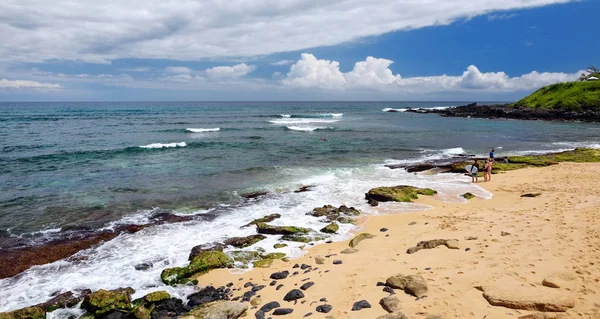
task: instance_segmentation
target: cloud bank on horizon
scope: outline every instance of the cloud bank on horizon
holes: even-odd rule
[[[228,86],[265,90],[287,90],[297,88],[334,92],[353,90],[396,92],[450,92],[473,91],[507,92],[528,90],[551,83],[575,80],[580,73],[536,72],[511,77],[500,70],[481,71],[474,65],[468,65],[462,74],[404,77],[391,71],[392,60],[370,56],[355,63],[352,71],[342,72],[338,61],[320,59],[310,53],[301,53],[299,60],[282,59],[263,62],[265,56],[328,46],[334,46],[396,31],[405,31],[450,24],[458,20],[494,13],[487,18],[494,21],[511,19],[515,14],[504,12],[572,2],[576,0],[431,0],[427,1],[367,0],[295,0],[189,1],[173,3],[155,0],[108,1],[73,1],[5,0],[0,3],[0,34],[4,42],[0,49],[0,90],[59,90],[66,93],[76,83],[133,88],[159,88],[169,90],[222,89]],[[161,66],[141,66],[120,69],[114,74],[98,74],[39,71],[30,65],[43,66],[48,63],[109,65],[119,59],[159,59],[167,61]],[[181,64],[202,60],[221,61],[220,65],[199,69]],[[280,69],[266,76],[257,71],[268,67]]]

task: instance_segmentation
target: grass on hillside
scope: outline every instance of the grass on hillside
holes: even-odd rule
[[[577,111],[592,110],[600,110],[600,80],[595,81],[559,83],[543,87],[521,100],[514,104],[517,106],[523,106],[532,108],[547,109],[557,109]]]

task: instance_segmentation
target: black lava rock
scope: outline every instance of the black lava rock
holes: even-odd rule
[[[245,283],[243,287],[246,288],[253,286],[255,285],[251,282],[246,282],[248,283]]]
[[[274,286],[278,283],[276,282],[278,281],[274,280],[268,285],[273,286]]]
[[[252,291],[248,291],[243,294],[242,301],[250,301],[251,298],[255,295],[256,295],[256,292],[255,292],[251,290]]]
[[[327,302],[327,299],[326,298],[322,298],[318,301],[323,302]]]
[[[205,303],[226,299],[229,289],[225,288],[226,287],[215,288],[212,286],[208,286],[202,290],[188,296],[188,301],[187,305],[192,308],[201,305]]]
[[[314,313],[310,312],[306,314],[302,317],[304,318],[314,315],[312,314]]]
[[[383,291],[388,293],[391,294],[395,294],[395,292],[391,287],[387,287],[387,286],[383,288]]]
[[[322,313],[327,313],[331,311],[332,310],[332,306],[327,304],[323,304],[325,305],[320,305],[316,307],[316,311]]]
[[[257,285],[253,287],[252,288],[251,290],[255,292],[259,291],[265,288],[267,286],[263,285]]]
[[[301,290],[297,289],[293,289],[284,296],[284,301],[294,301],[301,298],[304,298],[305,296]]]
[[[272,314],[277,316],[281,315],[285,315],[290,314],[293,312],[293,309],[289,308],[277,308]]]
[[[381,227],[380,232],[386,232],[389,230],[386,228],[382,228]]]
[[[255,314],[255,318],[258,319],[265,319],[265,315],[264,312],[263,312],[259,310],[259,312],[258,310]]]
[[[305,264],[303,264],[299,267],[303,270],[305,270],[312,267],[312,266]]]
[[[113,310],[99,317],[101,319],[125,319],[127,315],[127,313],[115,310]]]
[[[227,284],[227,285],[225,286],[229,288],[233,286],[233,283],[231,282]]]
[[[266,313],[267,313],[276,308],[279,308],[281,305],[276,301],[272,301],[262,306],[259,310],[260,311]]]
[[[183,305],[183,301],[179,299],[173,298],[169,298],[171,299],[166,299],[157,304],[151,313],[151,319],[158,319],[167,318],[170,316],[177,316],[190,311],[191,307]]]
[[[135,269],[139,271],[145,270],[149,269],[153,267],[153,264],[151,263],[142,263],[134,266]]]
[[[287,271],[278,272],[271,274],[270,277],[271,279],[278,280],[287,278],[289,274],[290,273],[286,270]]]
[[[333,264],[336,265],[342,264],[342,261],[340,260],[335,260],[334,259]]]
[[[386,286],[386,284],[382,282],[377,282],[376,286]]]
[[[298,264],[293,264],[295,265],[291,268],[298,268],[301,266]]]
[[[300,287],[301,290],[306,290],[314,285],[314,282],[310,281],[312,282],[307,282]]]
[[[371,306],[368,301],[364,300],[363,300],[356,302],[353,304],[352,311],[357,311],[366,308],[371,308]]]
[[[281,288],[285,285],[281,284],[277,286],[276,289],[277,291],[281,289]]]

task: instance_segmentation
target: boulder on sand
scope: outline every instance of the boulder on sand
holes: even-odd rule
[[[331,223],[320,230],[321,232],[328,233],[335,233],[339,230],[339,226],[334,222]]]
[[[575,306],[575,298],[565,291],[543,287],[513,287],[502,285],[496,286],[485,286],[480,288],[483,292],[483,296],[491,305],[498,306],[502,306],[507,308],[525,310],[534,310],[548,312],[564,312]]]
[[[421,241],[414,247],[412,247],[407,250],[407,254],[412,254],[417,252],[423,249],[432,249],[443,245],[450,249],[459,249],[459,245],[458,240],[454,239],[435,239],[433,240]]]
[[[309,233],[310,229],[292,226],[275,226],[269,225],[265,223],[257,223],[256,225],[258,233],[262,234],[279,235],[293,235],[303,233]]]
[[[243,248],[248,247],[262,240],[266,239],[266,236],[258,234],[256,235],[252,235],[244,237],[236,237],[230,238],[222,242],[226,245],[231,246],[238,248]]]
[[[427,188],[419,188],[411,186],[399,185],[401,186],[387,187],[380,187],[371,189],[368,193],[365,194],[365,198],[368,200],[375,200],[381,202],[395,201],[396,202],[411,202],[415,199],[418,199],[418,195],[424,195],[431,196],[437,194],[437,191]]]
[[[366,239],[371,239],[376,237],[375,235],[368,233],[361,233],[350,240],[349,245],[352,248],[356,247],[360,242]]]
[[[379,302],[383,309],[390,313],[396,312],[400,310],[402,306],[399,299],[394,296],[383,297]]]
[[[237,302],[233,302],[221,300],[212,302],[201,305],[199,308],[195,309],[179,318],[186,319],[236,319],[243,315],[248,309],[248,305],[243,303]]]
[[[188,282],[190,277],[195,274],[200,274],[208,272],[210,270],[220,268],[228,268],[234,265],[232,261],[224,252],[215,250],[213,251],[205,251],[193,259],[187,267],[181,267],[167,268],[162,271],[161,278],[164,283],[168,285],[174,285]]]
[[[407,293],[415,296],[416,297],[421,297],[427,293],[428,289],[427,283],[423,277],[419,275],[404,275],[400,274],[398,275],[389,277],[386,281],[386,286],[396,289],[402,289]]]

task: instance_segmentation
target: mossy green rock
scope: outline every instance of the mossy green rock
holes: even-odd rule
[[[224,242],[225,245],[232,246],[238,248],[243,248],[248,247],[262,240],[266,239],[266,236],[258,234],[256,235],[252,235],[244,237],[235,237],[228,239]]]
[[[259,268],[266,268],[270,267],[273,262],[273,259],[262,259],[264,260],[260,260],[253,262],[253,266]]]
[[[349,246],[352,248],[356,247],[360,242],[366,239],[371,239],[377,236],[374,235],[369,233],[361,233],[353,238],[351,241],[350,239]]]
[[[161,274],[161,278],[164,283],[168,285],[173,285],[186,283],[192,275],[205,273],[212,269],[223,268],[228,268],[233,266],[233,262],[225,253],[218,251],[205,251],[193,259],[187,267],[165,268]]]
[[[321,229],[321,232],[328,233],[336,233],[339,229],[339,225],[333,222]]]
[[[157,291],[148,294],[143,297],[144,300],[149,303],[154,303],[159,302],[163,300],[170,299],[171,297],[169,293],[165,291]]]
[[[100,315],[113,310],[122,310],[129,311],[131,307],[131,299],[130,294],[132,293],[132,289],[121,289],[106,291],[108,290],[101,289],[92,293],[84,298],[81,307],[91,313],[96,315]]]
[[[353,207],[349,207],[342,205],[337,208],[331,205],[326,205],[322,207],[314,208],[310,215],[316,217],[322,217],[324,216],[331,222],[342,219],[352,220],[346,216],[357,216],[361,214],[361,212]]]
[[[281,217],[281,215],[279,214],[270,214],[272,215],[268,215],[261,218],[256,219],[249,223],[243,226],[244,227],[245,227],[258,224],[259,223],[265,223],[270,222],[276,219]]]
[[[260,234],[283,235],[291,235],[305,233],[309,233],[310,229],[292,226],[275,226],[269,225],[265,223],[256,223],[257,230]]]
[[[135,306],[132,312],[131,313],[135,318],[140,319],[150,319],[152,310],[153,310],[155,306],[156,305],[152,304],[148,307],[141,305]]]
[[[468,200],[473,199],[471,198],[475,198],[475,195],[471,194],[473,193],[468,192],[466,193],[465,193],[461,196],[464,198]]]
[[[418,199],[418,195],[424,195],[431,196],[438,193],[437,191],[427,188],[417,188],[417,187],[401,185],[402,186],[386,187],[380,187],[371,189],[365,196],[367,200],[376,200],[382,202],[390,201],[403,202],[411,202],[415,199]]]
[[[46,319],[46,312],[42,308],[35,306],[20,309],[9,312],[0,313],[0,319]]]
[[[287,247],[289,245],[282,243],[277,243],[272,246],[276,249]]]
[[[281,238],[281,240],[288,241],[296,242],[307,243],[311,242],[311,239],[307,237],[303,236],[295,235],[286,235]]]

